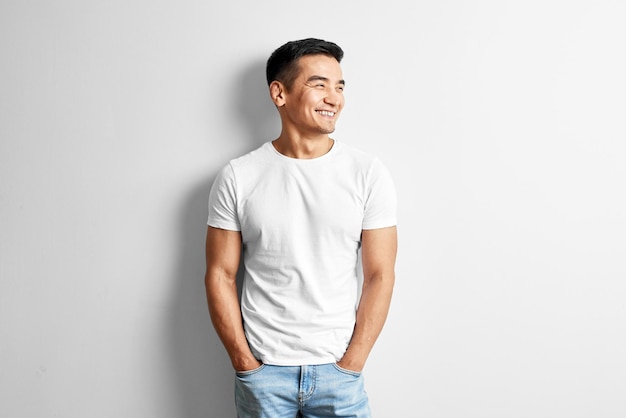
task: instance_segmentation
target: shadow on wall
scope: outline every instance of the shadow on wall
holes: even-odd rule
[[[170,412],[178,418],[192,418],[235,417],[233,389],[234,375],[228,356],[211,325],[207,307],[203,280],[205,268],[204,249],[207,212],[207,200],[210,188],[219,169],[226,164],[228,159],[237,155],[230,155],[216,167],[209,167],[213,174],[207,179],[201,180],[191,190],[186,201],[182,202],[179,221],[179,258],[172,278],[173,288],[168,328],[165,332],[171,367],[171,385],[175,401]],[[233,112],[245,128],[245,136],[241,138],[228,138],[228,144],[216,142],[210,145],[218,149],[251,150],[278,135],[280,126],[277,113],[268,96],[266,84],[264,80],[265,62],[254,62],[243,71],[232,91],[236,92]],[[217,136],[210,141],[223,141],[223,137]]]
[[[277,138],[280,133],[280,119],[277,111],[270,98],[265,76],[265,61],[254,61],[249,67],[247,67],[244,71],[240,79],[240,83],[237,87],[236,103],[234,105],[237,114],[241,119],[242,126],[246,127],[248,143],[246,145],[250,144],[250,150],[259,146],[264,142]]]

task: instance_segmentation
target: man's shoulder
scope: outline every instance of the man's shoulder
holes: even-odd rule
[[[234,158],[229,161],[229,165],[233,167],[237,167],[249,165],[254,162],[263,161],[268,157],[268,149],[267,149],[269,142],[265,142],[260,146],[246,153]]]
[[[380,162],[379,158],[374,154],[370,152],[357,147],[347,143],[338,141],[337,142],[340,147],[340,155],[344,158],[349,159],[360,166],[365,167],[369,167],[373,164],[379,164]]]

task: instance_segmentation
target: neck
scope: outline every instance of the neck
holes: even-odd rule
[[[272,141],[274,148],[280,153],[288,157],[298,159],[311,159],[319,157],[328,153],[334,144],[334,140],[326,135],[320,137],[308,139],[298,138],[291,138],[281,134],[276,140]]]

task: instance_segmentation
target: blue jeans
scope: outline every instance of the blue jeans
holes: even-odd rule
[[[371,417],[367,395],[364,389],[363,376],[359,373],[343,369],[332,363],[331,364],[300,366],[281,366],[263,365],[256,369],[245,372],[237,372],[235,380],[235,401],[239,418],[293,418],[300,417],[307,418],[336,417],[367,418]]]

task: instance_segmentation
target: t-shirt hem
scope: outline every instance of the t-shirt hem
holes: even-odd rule
[[[240,227],[236,225],[228,223],[222,223],[209,220],[207,223],[208,226],[215,228],[233,231],[241,231]]]
[[[397,224],[396,220],[389,220],[387,221],[379,222],[371,224],[364,224],[362,227],[363,230],[367,230],[380,229],[390,227],[397,226]]]
[[[333,357],[323,357],[307,358],[291,359],[287,360],[283,359],[265,358],[262,355],[260,361],[264,364],[275,366],[295,366],[316,365],[336,363],[338,360]]]

